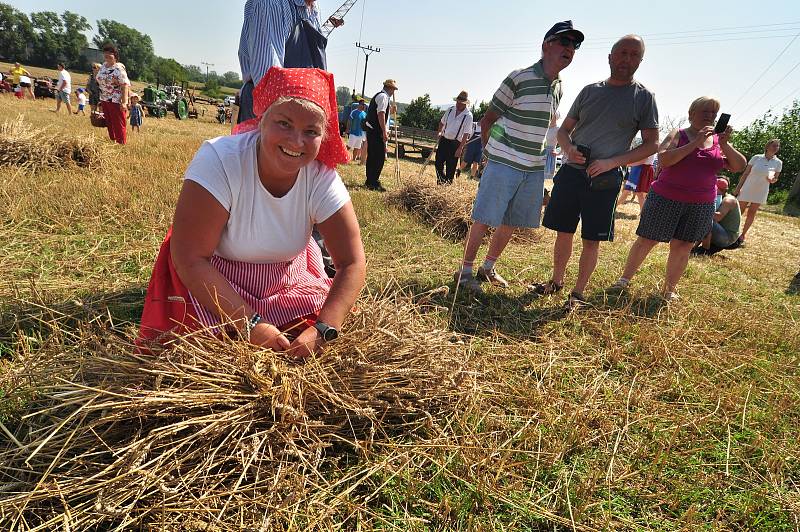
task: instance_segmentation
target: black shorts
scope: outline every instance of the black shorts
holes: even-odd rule
[[[31,84],[30,83],[20,82],[20,87],[26,88],[30,88],[31,86]]]
[[[544,214],[542,225],[557,232],[575,234],[579,220],[582,224],[581,239],[595,241],[612,241],[614,237],[614,227],[616,203],[619,192],[618,188],[607,190],[590,190],[589,179],[585,171],[564,164],[553,178],[554,184],[550,199]]]
[[[689,242],[697,242],[703,239],[711,231],[715,209],[714,203],[687,203],[666,198],[656,193],[651,190],[648,194],[641,212],[639,225],[635,234],[641,237],[659,242],[668,242],[674,239]]]

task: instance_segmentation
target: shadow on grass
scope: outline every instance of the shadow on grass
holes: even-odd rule
[[[415,300],[421,307],[441,312],[452,313],[449,320],[449,327],[453,332],[481,337],[501,334],[520,339],[535,339],[539,337],[542,327],[551,322],[563,319],[566,315],[560,298],[555,307],[534,307],[530,305],[537,299],[533,294],[511,295],[495,290],[477,294],[459,289],[454,300],[455,283],[451,281],[447,286],[414,280],[409,280],[401,285],[403,291],[414,295]]]
[[[658,316],[662,310],[669,305],[660,294],[652,293],[645,296],[637,296],[633,295],[628,291],[621,291],[610,289],[592,294],[589,299],[590,303],[597,308],[604,307],[624,311],[629,314],[638,317],[654,318]]]
[[[100,317],[110,318],[115,323],[138,323],[144,304],[146,286],[133,286],[119,291],[86,294],[67,301],[52,303],[28,302],[19,302],[3,308],[0,318],[0,346],[12,342],[19,331],[27,335],[37,333],[45,338],[57,329],[74,329],[81,323]]]
[[[800,272],[798,272],[793,278],[790,283],[785,292],[788,295],[800,295]]]
[[[636,220],[640,219],[638,214],[634,215],[630,214],[620,211],[616,211],[615,217],[616,219],[629,220]]]

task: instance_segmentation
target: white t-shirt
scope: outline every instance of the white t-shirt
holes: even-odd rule
[[[206,141],[201,146],[185,173],[185,178],[201,185],[229,212],[229,219],[221,235],[215,254],[226,259],[252,263],[273,263],[290,261],[302,252],[308,244],[314,224],[323,222],[338,211],[351,200],[341,179],[335,171],[314,160],[301,170],[293,187],[284,197],[276,198],[263,187],[257,172],[257,152],[261,133],[257,130],[246,134],[220,137]]]
[[[551,148],[555,148],[557,144],[557,134],[560,126],[552,126],[554,127],[549,127],[545,136],[545,146]]]
[[[656,156],[656,154],[652,154],[652,155],[645,159],[643,164],[650,165],[652,166],[654,163]]]
[[[58,84],[57,82],[57,87],[61,87],[61,81],[65,82],[64,86],[60,89],[62,93],[63,92],[68,94],[71,93],[71,75],[66,69],[62,69],[59,73]]]
[[[22,75],[21,75],[19,79],[21,84],[22,83],[30,84],[32,83],[30,77]]]
[[[387,114],[387,123],[388,121],[388,115],[389,97],[387,93],[382,91],[375,97],[376,105],[376,112],[383,112]]]
[[[444,138],[451,140],[456,140],[460,141],[464,135],[472,135],[473,119],[472,114],[468,109],[464,109],[460,114],[457,114],[456,106],[452,106],[441,118],[440,123],[444,125],[443,134]]]
[[[85,93],[79,93],[78,96],[78,101],[79,105],[85,105],[87,101],[87,97],[86,97]]]
[[[771,169],[772,173],[778,173],[782,171],[782,161],[775,156],[768,160],[764,154],[757,154],[752,157],[748,163],[752,168],[748,180],[752,177],[755,177],[766,180]]]

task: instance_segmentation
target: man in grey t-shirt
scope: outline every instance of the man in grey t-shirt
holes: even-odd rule
[[[558,232],[554,247],[553,274],[549,282],[533,284],[530,289],[541,296],[556,293],[563,287],[566,269],[571,255],[573,239],[579,220],[582,224],[582,247],[576,284],[567,301],[566,308],[573,309],[586,303],[583,292],[597,264],[600,242],[613,240],[615,205],[622,182],[621,166],[646,158],[656,152],[658,145],[658,115],[654,94],[633,78],[644,55],[645,45],[641,37],[627,34],[615,43],[608,57],[611,73],[607,80],[586,86],[577,97],[558,132],[558,141],[566,156],[566,161],[554,178],[554,187],[543,220],[543,225]],[[640,130],[643,141],[636,149],[630,149],[632,140]],[[582,150],[589,149],[589,160],[578,148],[579,144]]]

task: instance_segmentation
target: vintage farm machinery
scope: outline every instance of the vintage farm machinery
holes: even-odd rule
[[[197,118],[197,112],[194,105],[194,95],[192,90],[188,89],[188,82],[182,82],[181,85],[166,85],[161,88],[157,81],[155,86],[149,85],[143,91],[141,105],[147,109],[148,115],[158,118],[163,118],[169,113],[173,113],[176,119],[181,120],[189,118]]]

